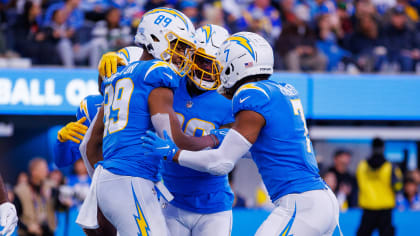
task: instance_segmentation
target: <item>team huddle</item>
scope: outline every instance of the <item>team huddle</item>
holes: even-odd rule
[[[231,35],[221,26],[206,25],[196,29],[188,18],[177,10],[166,8],[156,8],[144,14],[138,27],[135,42],[139,47],[129,47],[105,54],[100,61],[98,85],[102,95],[86,97],[77,113],[78,121],[70,123],[59,131],[55,151],[58,157],[55,161],[59,167],[69,165],[82,156],[92,178],[91,189],[83,204],[76,222],[83,227],[87,235],[216,235],[227,236],[231,234],[233,194],[229,186],[227,174],[231,171],[240,158],[252,158],[256,164],[272,201],[276,207],[255,233],[250,231],[250,235],[332,235],[338,223],[338,206],[336,198],[319,175],[298,92],[291,85],[267,80],[273,72],[273,50],[265,39],[254,33],[242,32]]]

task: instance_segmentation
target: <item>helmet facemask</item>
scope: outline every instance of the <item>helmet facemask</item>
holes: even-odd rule
[[[168,62],[174,68],[176,73],[182,77],[186,75],[191,69],[193,63],[191,58],[193,53],[195,50],[195,45],[191,42],[182,38],[177,36],[174,32],[168,32],[165,36],[168,43],[168,47],[162,52],[161,57],[164,61]]]
[[[220,84],[220,69],[221,67],[219,62],[215,56],[211,56],[205,53],[204,49],[200,48],[193,53],[193,63],[192,68],[188,76],[200,90],[214,90],[218,88]]]

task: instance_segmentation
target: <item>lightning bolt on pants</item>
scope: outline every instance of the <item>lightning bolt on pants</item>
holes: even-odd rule
[[[161,205],[158,201],[153,181],[137,177],[116,175],[104,169],[98,177],[97,184],[97,194],[98,204],[105,217],[112,223],[117,230],[120,236],[138,236],[136,235],[147,236],[153,235],[164,236],[169,235],[165,220],[162,211]]]
[[[330,189],[325,189],[323,190],[315,190],[297,194],[289,194],[282,197],[275,201],[274,203],[276,207],[259,228],[255,235],[256,236],[312,236],[331,236],[338,225],[338,220],[339,210],[338,203],[334,194]]]

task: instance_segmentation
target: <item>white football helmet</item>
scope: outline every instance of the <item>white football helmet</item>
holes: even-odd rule
[[[221,62],[222,70],[220,75],[221,85],[218,89],[219,93],[225,94],[226,90],[231,88],[239,81],[246,77],[254,75],[271,75],[273,72],[274,57],[272,48],[268,42],[264,38],[257,34],[249,32],[239,32],[229,37],[222,45],[217,58]]]
[[[150,54],[151,54],[156,58],[167,61],[180,76],[184,76],[188,73],[192,66],[191,55],[195,48],[195,36],[194,38],[195,29],[189,18],[182,13],[174,9],[168,8],[156,8],[149,11],[144,14],[138,26],[137,32],[135,36],[135,43],[144,46]],[[176,58],[172,57],[176,54]]]
[[[202,90],[215,90],[220,84],[220,62],[215,59],[223,42],[229,37],[229,33],[226,29],[222,27],[217,25],[208,24],[201,27],[196,30],[196,39],[197,43],[196,46],[197,50],[193,53],[193,65],[191,70],[188,74],[188,78],[192,80],[197,87]]]

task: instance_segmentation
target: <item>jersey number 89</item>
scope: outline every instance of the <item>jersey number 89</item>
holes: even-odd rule
[[[134,88],[134,84],[130,78],[124,78],[117,81],[114,88],[112,85],[108,85],[105,89],[104,100],[104,138],[107,134],[111,134],[122,130],[126,127],[128,120],[128,111],[132,93]]]

